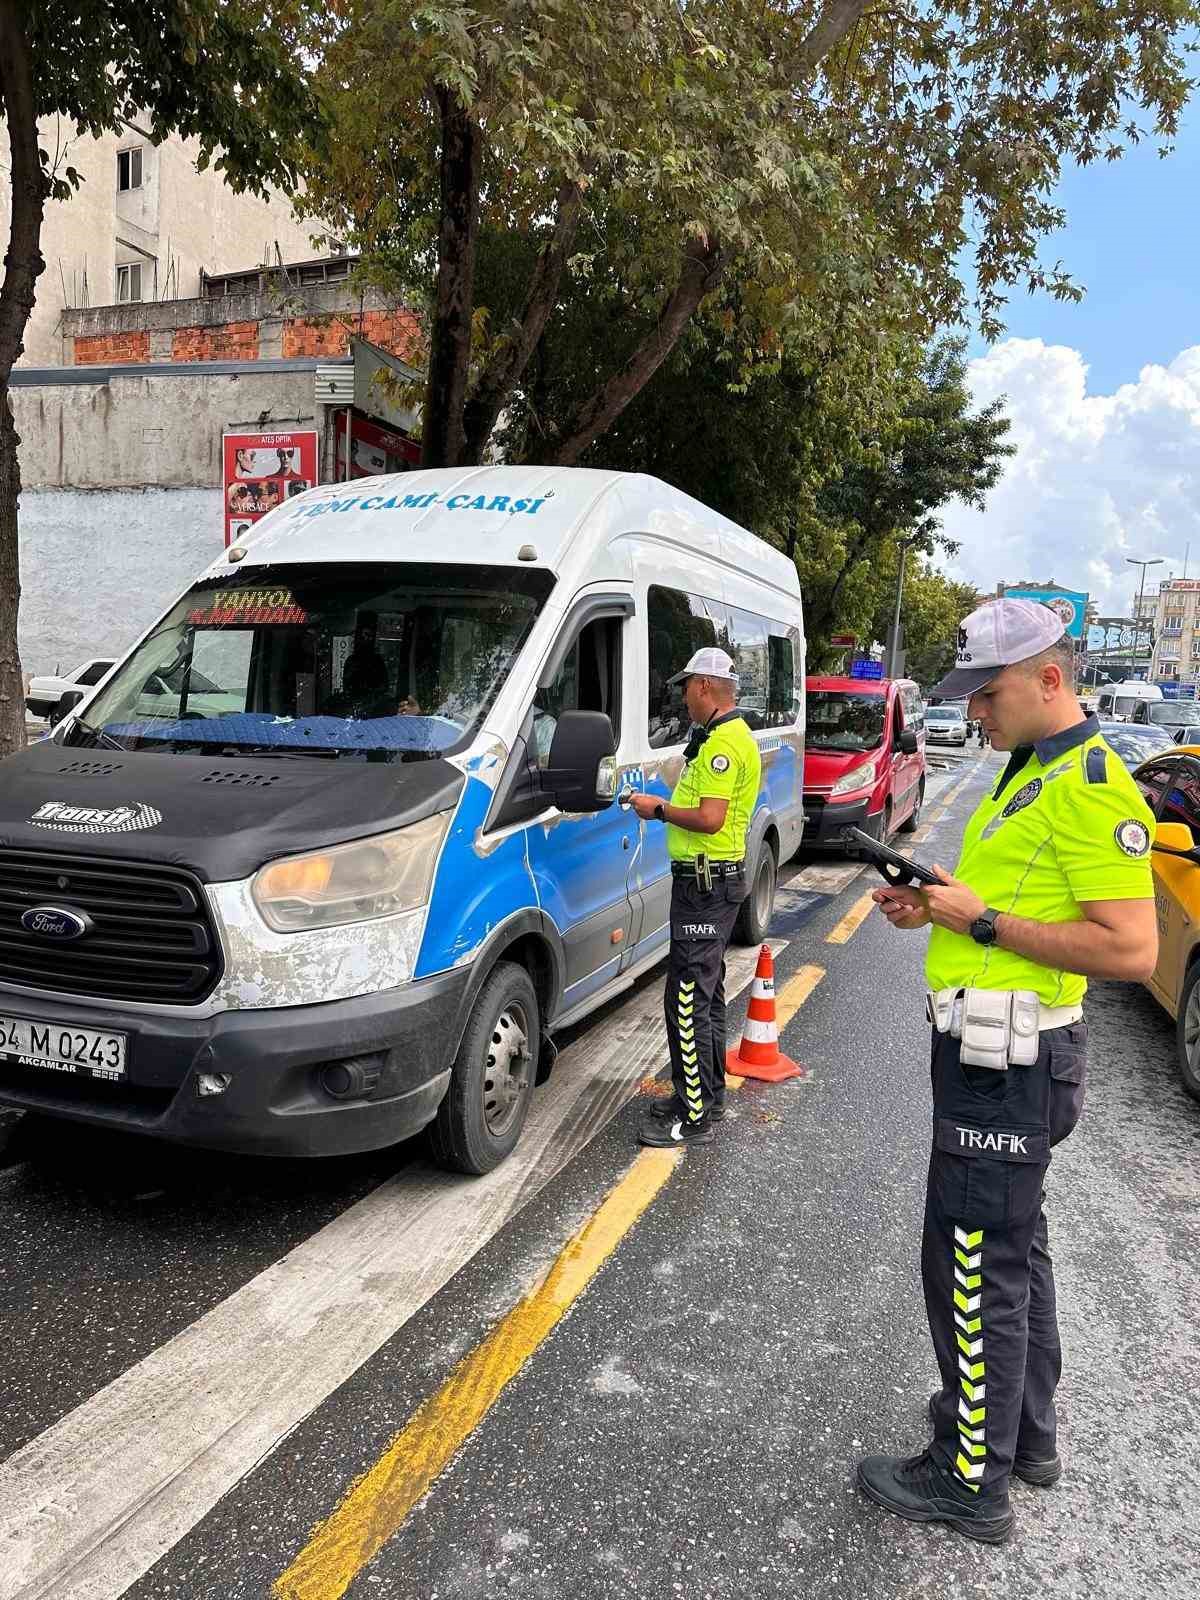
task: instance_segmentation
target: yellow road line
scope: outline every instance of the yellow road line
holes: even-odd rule
[[[826,942],[833,944],[846,944],[853,935],[870,914],[874,907],[874,902],[872,898],[873,891],[867,891],[852,906],[826,938]]]
[[[777,997],[776,1014],[778,1027],[781,1033],[787,1023],[806,1001],[826,974],[821,966],[807,965],[798,969],[789,980]]]
[[[502,1393],[589,1283],[669,1179],[683,1152],[651,1148],[642,1152],[581,1230],[567,1243],[546,1276],[456,1368],[439,1391],[423,1403],[366,1474],[356,1482],[331,1516],[315,1528],[309,1542],[271,1588],[275,1600],[338,1600],[363,1568],[386,1544]]]

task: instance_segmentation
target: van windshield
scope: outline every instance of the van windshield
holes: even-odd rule
[[[555,580],[545,570],[391,563],[261,567],[195,585],[143,642],[65,736],[68,744],[166,751],[206,750],[393,761],[433,758],[465,746],[491,705]]]
[[[848,693],[825,691],[810,691],[807,696],[806,748],[817,750],[861,752],[878,748],[883,743],[886,706],[886,698],[883,694]]]
[[[1189,725],[1197,720],[1197,707],[1195,701],[1179,701],[1171,702],[1165,701],[1148,704],[1148,717],[1150,722],[1166,727],[1177,727]]]

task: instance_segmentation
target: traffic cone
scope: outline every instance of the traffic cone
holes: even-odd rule
[[[779,1051],[775,1000],[773,955],[769,945],[764,944],[761,948],[752,987],[745,1028],[737,1051],[727,1051],[726,1068],[728,1072],[769,1082],[779,1082],[802,1074],[802,1069]]]

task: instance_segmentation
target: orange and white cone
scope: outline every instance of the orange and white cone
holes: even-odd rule
[[[802,1074],[802,1069],[779,1051],[774,981],[773,953],[765,943],[761,948],[752,987],[745,1028],[737,1051],[727,1051],[726,1068],[729,1073],[775,1083]]]

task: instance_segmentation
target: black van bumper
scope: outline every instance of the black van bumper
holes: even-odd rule
[[[339,1155],[382,1148],[415,1134],[433,1118],[445,1093],[461,1027],[470,969],[462,968],[369,996],[297,1008],[229,1011],[205,1019],[134,1013],[0,989],[0,1015],[126,1034],[126,1075],[119,1083],[0,1060],[0,1105],[214,1149],[280,1156]],[[341,1064],[368,1087],[340,1100],[322,1082],[327,1068]],[[222,1093],[201,1094],[201,1083],[229,1077]]]

